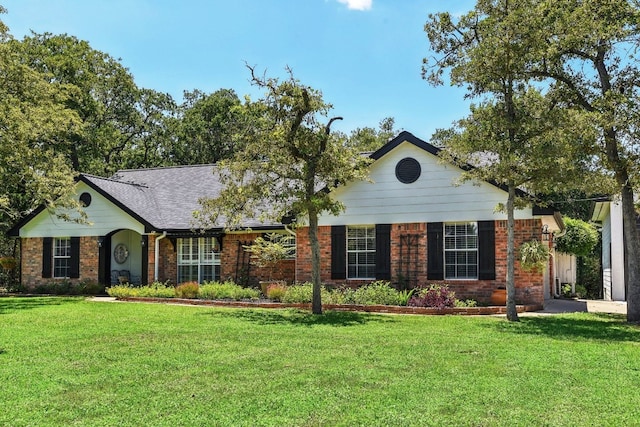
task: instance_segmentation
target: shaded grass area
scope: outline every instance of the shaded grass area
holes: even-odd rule
[[[397,316],[331,311],[320,317],[296,310],[257,310],[147,304],[87,302],[80,298],[0,298],[0,379],[3,404],[0,425],[83,425],[92,426],[165,425],[302,426],[335,425],[444,426],[557,425],[638,425],[640,417],[640,328],[625,324],[623,317],[582,313],[549,317],[525,317],[516,325],[496,317],[420,316]]]

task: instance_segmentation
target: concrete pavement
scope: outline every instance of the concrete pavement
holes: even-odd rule
[[[585,300],[587,299],[551,299],[544,302],[544,310],[534,313],[543,314],[553,314],[575,312],[608,313],[625,314],[627,313],[627,304],[623,301]]]

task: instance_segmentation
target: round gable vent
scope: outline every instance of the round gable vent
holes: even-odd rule
[[[413,183],[420,177],[421,171],[421,167],[419,162],[413,158],[404,158],[397,163],[395,171],[397,179],[401,182],[407,184]]]
[[[84,207],[88,207],[91,204],[92,198],[90,194],[86,192],[85,192],[80,195],[79,199],[82,203]]]

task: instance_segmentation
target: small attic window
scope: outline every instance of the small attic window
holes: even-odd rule
[[[92,199],[92,198],[90,194],[91,193],[85,192],[80,195],[79,199],[83,206],[83,207],[87,207],[90,206]]]
[[[395,171],[397,179],[401,182],[407,184],[413,183],[420,177],[421,173],[421,167],[419,162],[413,158],[404,158],[397,163]]]

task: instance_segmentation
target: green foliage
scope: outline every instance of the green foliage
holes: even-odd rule
[[[187,282],[179,284],[175,288],[175,296],[178,298],[185,298],[192,299],[197,297],[199,292],[199,284],[196,282]]]
[[[266,297],[269,299],[276,301],[281,301],[284,295],[286,294],[287,290],[287,286],[279,284],[272,284],[267,287],[266,293]]]
[[[261,236],[256,238],[252,244],[243,246],[246,252],[250,253],[251,264],[261,268],[267,268],[269,271],[269,280],[271,280],[273,270],[279,262],[287,258],[293,253],[294,248],[285,244],[288,239],[293,239],[293,236],[285,235],[278,233],[270,233],[265,238]]]
[[[144,166],[157,166],[163,163],[164,149],[168,142],[168,120],[177,107],[169,95],[138,87],[129,71],[116,59],[107,54],[94,49],[87,42],[70,35],[55,35],[46,33],[32,35],[14,43],[25,63],[33,70],[50,75],[51,79],[72,89],[67,105],[81,120],[77,123],[71,123],[60,129],[61,137],[55,141],[46,141],[45,147],[50,147],[67,159],[69,165],[76,171],[106,176],[121,168],[134,168]]]
[[[572,254],[579,256],[586,256],[590,254],[599,241],[599,233],[594,225],[578,219],[567,218],[564,221],[566,228],[566,233],[556,239],[556,249],[560,252]]]
[[[375,129],[370,127],[358,128],[352,131],[348,137],[347,144],[361,152],[372,152],[378,150],[390,140],[394,138],[398,132],[394,129],[395,119],[391,117],[387,117],[379,122],[379,128]]]
[[[261,293],[257,289],[242,287],[230,281],[226,281],[224,282],[207,282],[201,285],[198,294],[198,298],[203,299],[209,299],[213,300],[218,299],[230,299],[234,300],[253,299],[258,299]]]
[[[66,280],[57,280],[36,286],[32,291],[37,294],[62,295],[96,295],[104,292],[104,287],[96,282],[88,281],[83,281],[76,283]]]
[[[377,281],[366,285],[358,287],[353,294],[353,304],[372,305],[400,305],[398,291],[394,288],[391,285],[388,281]]]
[[[588,256],[581,256],[577,257],[577,282],[582,285],[587,289],[586,297],[592,299],[600,299],[603,297],[602,292],[601,265],[601,252],[600,254],[601,245],[597,245],[592,255]]]
[[[293,285],[288,287],[286,292],[281,299],[283,303],[311,303],[313,298],[313,284],[308,282],[306,283]],[[324,287],[321,288],[324,290]]]
[[[477,301],[470,299],[462,300],[456,299],[454,304],[456,308],[476,307],[477,307]]]
[[[398,305],[403,306],[407,306],[410,299],[413,295],[415,291],[415,289],[404,289],[399,291],[398,292]]]
[[[318,217],[323,211],[336,215],[344,209],[343,205],[332,197],[329,190],[347,182],[366,178],[369,160],[359,155],[358,151],[345,145],[344,140],[340,135],[331,132],[331,125],[338,117],[327,119],[331,106],[324,101],[320,91],[304,85],[294,77],[290,69],[286,80],[256,76],[254,68],[249,67],[253,84],[265,92],[263,98],[255,102],[247,101],[245,105],[252,120],[250,125],[238,131],[242,151],[237,152],[229,160],[220,162],[218,172],[224,187],[217,199],[201,199],[202,210],[193,214],[202,227],[223,227],[230,229],[239,227],[249,218],[280,222],[283,217],[293,214],[297,217],[306,217],[308,221],[312,261],[312,280],[314,284],[313,313],[321,313],[320,248],[317,236]]]
[[[175,137],[169,149],[169,156],[175,163],[184,165],[197,164],[214,164],[223,159],[230,158],[240,147],[235,137],[238,130],[247,125],[248,115],[236,93],[230,89],[220,89],[208,95],[199,90],[185,91],[184,102],[179,109],[179,119],[175,121]]]
[[[575,287],[575,296],[579,298],[587,298],[588,296],[587,288],[583,285],[579,284],[576,284]]]
[[[136,287],[129,284],[116,285],[106,288],[106,292],[110,296],[118,298],[137,297],[164,298],[174,298],[176,295],[174,286],[159,282],[153,282],[152,284],[144,286]]]
[[[0,180],[0,231],[6,231],[9,227],[39,206],[44,205],[50,209],[61,208],[60,216],[68,216],[72,213],[82,216],[80,207],[73,197],[74,173],[63,154],[57,151],[56,147],[64,138],[65,130],[80,125],[80,118],[69,106],[77,89],[55,79],[46,72],[34,69],[24,62],[22,49],[7,32],[3,23],[0,27],[0,108]]]

